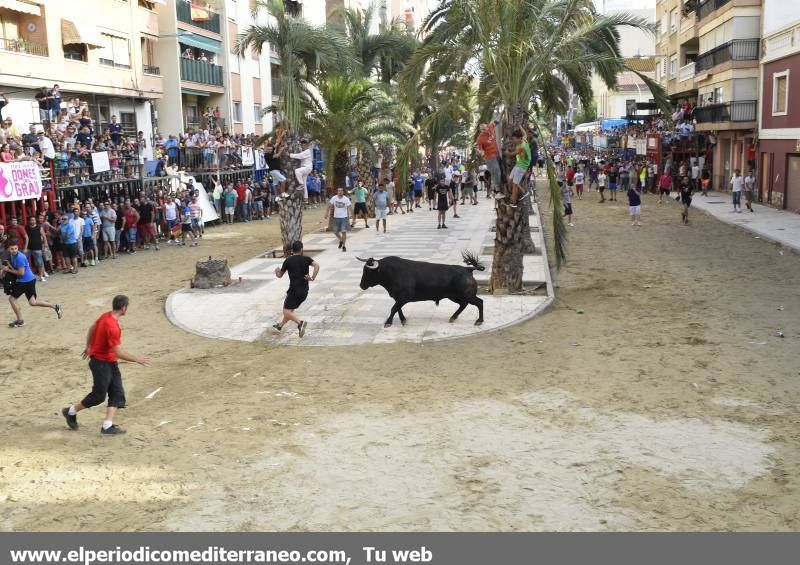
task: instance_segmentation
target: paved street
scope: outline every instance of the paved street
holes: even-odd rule
[[[394,255],[410,259],[442,263],[462,264],[460,253],[465,248],[479,253],[487,269],[476,273],[476,278],[483,286],[488,280],[491,267],[494,213],[490,201],[481,199],[479,206],[459,206],[460,219],[448,219],[448,230],[437,230],[435,213],[423,207],[410,214],[389,216],[387,234],[377,235],[371,222],[369,230],[363,228],[363,219],[348,237],[346,253],[339,251],[334,234],[320,232],[307,235],[304,241],[306,253],[313,256],[321,265],[320,277],[311,284],[309,298],[298,312],[309,323],[308,334],[300,341],[293,323],[278,334],[271,327],[278,318],[288,284],[288,279],[276,279],[273,272],[282,261],[268,253],[232,267],[233,281],[242,276],[242,284],[223,289],[182,289],[172,294],[167,303],[167,314],[173,323],[191,332],[211,338],[247,341],[264,340],[279,344],[324,346],[403,341],[418,342],[459,337],[498,329],[527,319],[539,312],[552,300],[546,258],[540,254],[525,257],[525,281],[529,287],[539,287],[535,295],[515,296],[482,296],[485,303],[485,323],[480,328],[473,325],[478,311],[470,305],[453,325],[447,322],[457,306],[446,299],[437,307],[431,302],[412,303],[403,308],[409,322],[404,328],[396,317],[394,328],[384,329],[383,324],[394,302],[382,287],[362,291],[359,287],[363,265],[356,257],[383,257]],[[530,217],[536,249],[543,250],[538,213]]]
[[[755,212],[751,213],[743,206],[744,211],[740,213],[732,213],[731,193],[717,193],[711,192],[707,198],[699,194],[693,198],[692,206],[705,212],[724,222],[736,225],[754,233],[758,236],[781,244],[800,252],[800,215],[786,210],[778,210],[757,204],[752,205]]]

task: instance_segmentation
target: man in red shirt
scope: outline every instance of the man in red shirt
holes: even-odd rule
[[[244,183],[240,181],[236,188],[237,197],[236,208],[236,218],[240,221],[244,221],[244,205],[246,194],[247,187]]]
[[[19,225],[18,220],[15,216],[12,216],[10,222],[10,229],[9,229],[10,237],[16,237],[17,239],[19,250],[24,253],[28,246],[29,240],[27,232],[23,226]]]
[[[78,429],[77,412],[100,404],[108,397],[106,416],[100,431],[101,435],[117,435],[126,433],[124,429],[113,424],[113,418],[118,408],[124,408],[126,404],[123,385],[118,365],[118,358],[145,366],[149,364],[149,360],[145,357],[136,356],[125,352],[121,349],[121,331],[118,318],[126,314],[129,302],[128,296],[116,295],[112,303],[112,311],[107,312],[98,318],[88,331],[86,346],[82,358],[90,358],[89,365],[93,378],[93,386],[91,392],[80,402],[72,406],[63,408],[62,413],[69,428],[74,430]]]
[[[479,134],[476,141],[476,150],[484,159],[486,165],[491,177],[491,182],[496,193],[501,191],[502,181],[502,171],[499,150],[495,133],[495,122],[488,124],[483,123],[479,125]]]

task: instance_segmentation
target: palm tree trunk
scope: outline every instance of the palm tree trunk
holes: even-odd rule
[[[516,208],[509,206],[503,201],[498,203],[492,272],[490,283],[490,290],[521,291],[523,284],[523,255],[535,251],[530,230],[529,216],[532,211],[530,198],[526,198],[523,205]],[[509,106],[503,126],[502,163],[508,179],[514,164],[514,158],[506,157],[505,152],[514,150],[514,144],[510,136],[514,130],[527,124],[526,114],[520,105]],[[504,189],[507,196],[511,195],[510,179]]]
[[[348,168],[348,155],[346,151],[335,154],[333,182],[331,188],[332,193],[328,196],[334,196],[338,187],[345,187]]]
[[[284,150],[281,154],[280,159],[281,169],[287,178],[286,189],[287,197],[281,196],[281,200],[279,210],[282,244],[284,256],[289,256],[291,246],[294,241],[302,241],[303,231],[303,208],[304,204],[302,186],[298,191],[298,185],[294,171],[294,162],[289,156],[289,152],[294,152],[297,147],[297,136],[295,130],[289,130],[284,139]]]

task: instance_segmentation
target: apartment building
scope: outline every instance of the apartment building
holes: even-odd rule
[[[152,131],[151,104],[163,96],[163,80],[158,68],[141,63],[159,36],[159,23],[156,11],[162,1],[128,0],[81,0],[79,13],[73,3],[57,0],[7,0],[0,3],[0,90],[8,96],[9,104],[3,108],[3,116],[11,118],[19,131],[26,131],[29,124],[39,124],[38,107],[34,99],[35,90],[59,84],[65,104],[72,96],[87,101],[93,118],[100,127],[110,122],[111,115],[117,116],[127,134],[134,135],[139,129],[149,138]]]
[[[175,133],[192,129],[206,129],[212,124],[232,133],[263,133],[271,127],[270,117],[262,114],[262,110],[271,103],[272,93],[270,84],[272,55],[267,48],[259,56],[254,52],[238,55],[233,52],[239,34],[258,22],[253,19],[248,0],[223,0],[202,4],[185,0],[165,0],[157,13],[162,34],[153,53],[155,64],[163,71],[165,96],[158,103],[158,129],[163,134]]]
[[[726,191],[733,169],[744,170],[754,164],[759,90],[759,61],[762,0],[661,0],[657,5],[659,67],[656,77],[667,89],[675,104],[686,100],[695,107],[693,115],[697,131],[707,134],[714,186]]]
[[[800,8],[797,4],[783,0],[764,0],[762,24],[763,52],[761,62],[761,99],[759,133],[759,165],[760,170],[758,187],[760,200],[775,207],[800,212]]]

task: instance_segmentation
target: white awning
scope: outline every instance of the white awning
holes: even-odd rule
[[[21,0],[0,0],[0,8],[3,8],[31,15],[41,16],[41,7],[37,4],[32,3]]]

